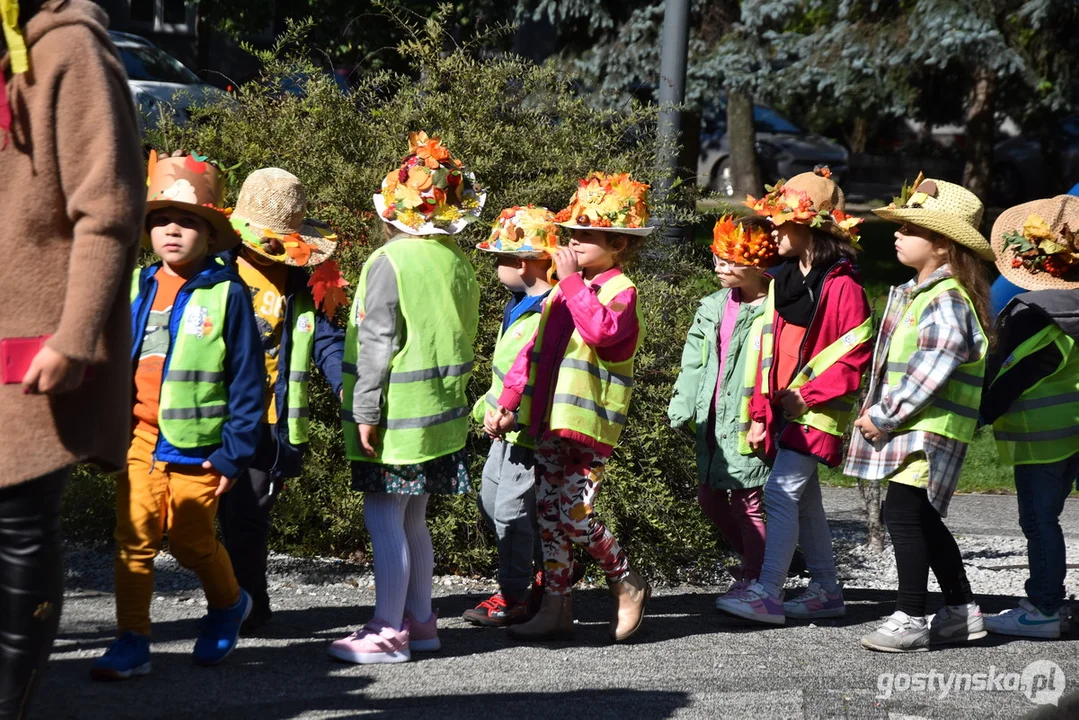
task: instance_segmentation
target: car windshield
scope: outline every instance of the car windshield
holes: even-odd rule
[[[198,84],[202,81],[190,70],[177,60],[156,47],[126,45],[118,47],[128,76],[131,80],[162,82],[178,84]]]
[[[755,128],[757,132],[780,134],[785,134],[798,135],[805,134],[803,130],[772,109],[761,106],[754,106],[753,111]]]

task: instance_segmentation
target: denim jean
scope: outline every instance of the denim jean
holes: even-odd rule
[[[1020,525],[1028,542],[1028,559],[1030,574],[1025,587],[1027,595],[1033,605],[1045,614],[1053,614],[1061,608],[1065,599],[1066,550],[1059,517],[1079,474],[1079,452],[1067,459],[1047,464],[1014,466]]]
[[[837,574],[830,533],[824,509],[818,471],[818,460],[814,457],[787,449],[779,449],[764,491],[767,518],[767,530],[764,561],[759,582],[771,593],[778,595],[786,580],[791,561],[797,546],[802,547],[812,579],[827,588],[836,584]]]

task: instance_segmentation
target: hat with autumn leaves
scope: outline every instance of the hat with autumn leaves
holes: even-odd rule
[[[998,218],[992,227],[991,240],[997,268],[1006,279],[1027,290],[1060,289],[1069,290],[1079,288],[1079,197],[1061,195],[1053,198],[1036,200],[1007,209]]]
[[[825,166],[818,166],[811,172],[800,173],[789,180],[780,179],[775,185],[765,187],[768,192],[758,199],[748,195],[744,204],[760,216],[770,218],[774,225],[779,226],[789,221],[820,229],[838,239],[859,249],[859,227],[864,219],[850,216],[845,213],[845,196],[838,184],[831,179],[831,170]]]
[[[724,215],[716,223],[713,229],[713,242],[710,248],[715,257],[736,265],[756,267],[763,270],[776,264],[781,259],[778,253],[778,242],[772,235],[766,219],[755,216],[742,217],[736,220],[732,215]]]
[[[990,244],[979,231],[984,211],[984,205],[975,194],[959,185],[945,181],[927,178],[920,174],[910,186],[904,185],[899,195],[887,207],[876,209],[872,212],[885,219],[902,224],[908,223],[937,233],[968,248],[985,260],[993,260],[994,256]]]
[[[478,218],[487,196],[478,185],[474,175],[462,162],[452,156],[439,137],[430,137],[423,131],[409,134],[409,154],[405,156],[398,167],[388,173],[382,181],[380,192],[374,195],[374,205],[381,218],[403,232],[413,235],[456,234]]]
[[[215,232],[209,249],[213,253],[219,253],[235,247],[241,240],[229,221],[231,210],[221,206],[224,192],[222,173],[215,163],[204,156],[179,152],[160,156],[156,150],[151,150],[148,163],[147,198],[146,213],[169,207],[174,207],[201,217],[209,223]],[[147,248],[152,248],[149,233],[144,229],[142,243]]]
[[[516,206],[504,209],[493,225],[491,234],[487,240],[477,244],[476,248],[482,251],[524,259],[550,258],[558,248],[558,227],[554,221],[554,213],[543,207],[529,205],[524,207]]]
[[[555,221],[561,226],[569,229],[592,230],[638,236],[646,236],[652,233],[656,228],[646,226],[649,217],[648,206],[648,185],[634,180],[629,173],[609,174],[601,172],[594,172],[581,179],[569,205],[555,215]]]

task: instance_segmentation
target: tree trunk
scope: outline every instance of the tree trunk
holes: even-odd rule
[[[963,185],[985,202],[990,201],[989,194],[991,183],[993,148],[995,143],[994,96],[996,84],[992,71],[984,67],[980,67],[975,70],[973,86],[967,98],[966,123],[966,161],[964,166]]]
[[[858,484],[866,510],[867,530],[867,547],[874,552],[881,553],[884,549],[885,529],[880,519],[881,503],[881,480],[863,480],[859,479]]]
[[[756,156],[752,98],[747,94],[729,91],[727,101],[727,124],[731,166],[731,178],[735,198],[748,194],[759,195],[761,191],[761,178]]]
[[[854,119],[854,124],[849,138],[850,152],[853,154],[864,154],[868,143],[869,127],[869,122],[867,117],[863,116],[859,116]]]

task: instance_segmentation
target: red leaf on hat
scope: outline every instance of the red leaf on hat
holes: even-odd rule
[[[190,171],[197,174],[205,174],[208,169],[208,163],[199,160],[192,154],[186,157],[184,161],[185,168]]]
[[[317,307],[323,310],[326,316],[332,319],[338,307],[347,305],[349,301],[343,288],[350,284],[343,278],[335,261],[329,260],[317,267],[307,285],[312,288],[312,295]]]

